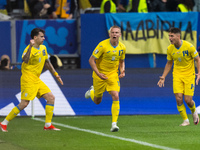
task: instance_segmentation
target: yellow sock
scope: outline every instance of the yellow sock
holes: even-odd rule
[[[111,110],[112,116],[112,122],[117,122],[119,114],[120,109],[119,100],[115,101],[113,101]]]
[[[20,112],[21,111],[18,106],[15,106],[7,116],[5,119],[8,121],[10,121],[16,117]]]
[[[196,110],[196,106],[194,101],[194,105],[191,107],[188,106],[190,109],[193,114]]]
[[[46,104],[45,113],[46,111],[46,116],[45,123],[51,123],[51,122],[53,115],[54,105],[52,104]]]
[[[186,114],[186,109],[184,104],[180,105],[177,105],[177,108],[180,114],[183,119],[184,120],[188,119],[187,112]]]
[[[92,100],[93,102],[94,100],[94,90],[90,90],[90,96]]]

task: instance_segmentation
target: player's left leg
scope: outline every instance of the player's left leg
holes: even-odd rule
[[[44,130],[61,130],[59,129],[54,127],[51,123],[53,115],[54,106],[55,98],[53,94],[51,93],[53,92],[49,92],[49,93],[44,94],[42,97],[46,99],[47,101],[45,108],[46,115],[45,122]]]
[[[185,95],[184,100],[185,98],[185,101],[190,109],[193,117],[193,121],[196,126],[199,122],[199,119],[198,112],[197,112],[195,103],[192,99],[192,96]]]
[[[119,98],[119,92],[115,91],[110,91],[112,92],[109,92],[112,97],[113,102],[112,103],[111,111],[112,115],[112,123],[111,132],[115,132],[119,130],[119,127],[117,126],[117,122],[119,114],[120,109]]]
[[[45,108],[46,117],[45,118],[45,123],[44,130],[61,130],[56,128],[51,124],[51,123],[53,115],[54,106],[55,98],[51,91],[46,84],[42,81],[40,81],[39,86],[38,92],[37,95],[38,98],[42,97],[47,100]]]
[[[177,108],[180,114],[183,119],[184,120],[182,124],[179,125],[182,126],[188,126],[190,124],[189,121],[186,111],[185,104],[184,106],[183,100],[184,88],[184,84],[183,79],[184,77],[176,75],[173,75],[173,91],[175,95],[177,106]]]
[[[120,108],[119,98],[120,84],[117,72],[116,74],[114,74],[110,75],[107,82],[107,86],[106,88],[109,93],[112,97],[112,99],[113,101],[111,110],[112,114],[112,123],[111,132],[114,132],[119,130],[119,127],[117,126],[117,122],[119,114]]]
[[[185,104],[184,106],[183,99],[183,94],[181,93],[174,93],[175,95],[176,100],[177,104],[177,108],[180,114],[183,119],[184,120],[182,124],[179,125],[181,126],[186,126],[190,124],[189,121],[186,111]]]
[[[185,86],[184,93],[184,99],[190,109],[192,113],[193,119],[194,124],[197,125],[199,122],[199,117],[197,112],[195,103],[192,99],[194,94],[195,82],[195,76],[188,76],[190,77],[185,77],[183,81],[184,81]]]

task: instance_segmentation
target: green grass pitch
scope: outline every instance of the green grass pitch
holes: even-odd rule
[[[43,131],[44,121],[44,117],[36,117],[36,121],[30,117],[17,117],[8,124],[8,133],[0,132],[0,150],[155,150],[159,149],[170,150],[200,150],[200,125],[194,125],[191,114],[189,116],[190,122],[190,126],[182,127],[179,126],[182,122],[180,115],[133,115],[129,116],[119,116],[118,125],[120,128],[119,132],[110,132],[111,124],[111,116],[85,116],[53,117],[53,122],[56,127],[61,129],[61,131]],[[2,116],[1,121],[4,119]]]

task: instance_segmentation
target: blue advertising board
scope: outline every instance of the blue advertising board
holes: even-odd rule
[[[50,54],[76,54],[77,52],[77,43],[76,20],[57,19],[59,20],[20,20],[16,21],[16,40],[17,58],[17,62],[21,62],[22,61],[21,57],[24,50],[29,43],[31,38],[30,36],[31,32],[32,29],[37,28],[41,28],[46,31],[45,32],[45,39],[44,44],[47,48],[47,52]]]
[[[149,68],[145,69],[126,69],[126,77],[120,80],[121,87],[120,94],[120,115],[130,115],[153,114],[178,114],[175,97],[173,93],[172,84],[172,73],[169,74],[166,79],[164,88],[159,88],[156,84],[163,70],[162,68],[158,69]],[[55,116],[68,115],[111,115],[111,111],[112,99],[110,95],[106,92],[104,93],[102,101],[98,106],[90,99],[85,99],[84,94],[92,84],[92,73],[90,69],[78,69],[76,70],[58,70],[59,75],[61,76],[64,83],[64,85],[60,85],[60,83],[53,77],[49,71],[45,71],[41,74],[41,78],[43,82],[47,84],[47,85],[55,96],[54,114]],[[20,102],[20,82],[21,70],[11,70],[9,71],[0,71],[0,116],[6,116],[12,109],[15,106]],[[34,114],[37,116],[45,116],[45,108],[46,102],[43,98],[39,99],[35,98],[34,101]],[[200,113],[200,87],[196,85],[195,90],[195,94],[193,98],[196,104],[198,112]],[[31,102],[24,110],[20,112],[19,116],[31,116]],[[187,112],[191,114],[190,110],[186,105]]]

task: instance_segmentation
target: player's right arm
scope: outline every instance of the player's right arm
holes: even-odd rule
[[[30,42],[29,47],[26,53],[23,55],[22,60],[26,63],[28,63],[30,58],[31,49],[34,44],[35,43],[33,39],[31,39]]]
[[[89,59],[89,63],[92,69],[97,75],[98,76],[102,79],[104,80],[107,79],[106,75],[103,74],[99,72],[98,67],[97,69],[96,62],[95,63],[96,59],[92,54],[91,57]]]
[[[157,84],[159,87],[164,87],[165,78],[171,69],[171,68],[173,64],[173,60],[168,60],[165,66],[162,76],[160,76],[160,79]]]

